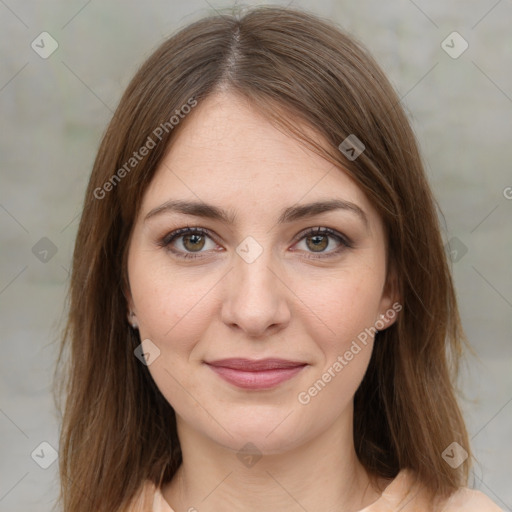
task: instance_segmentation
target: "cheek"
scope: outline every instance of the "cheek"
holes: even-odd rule
[[[197,413],[195,401],[191,407],[190,396],[201,395],[201,387],[189,370],[190,361],[194,354],[194,350],[204,335],[205,330],[209,324],[215,307],[212,296],[205,293],[215,284],[210,277],[196,278],[185,271],[177,272],[167,267],[155,258],[144,257],[139,254],[133,256],[129,263],[130,288],[137,315],[141,341],[148,339],[158,347],[159,354],[148,367],[151,376],[166,399],[174,409],[192,421]]]
[[[215,306],[208,291],[215,285],[215,280],[210,276],[195,276],[189,270],[177,271],[151,259],[134,256],[129,262],[130,288],[137,316],[141,338],[154,340],[161,350],[183,351],[187,349],[193,340],[200,340],[200,334],[207,324]]]
[[[330,280],[323,288],[323,293],[310,294],[308,305],[318,316],[320,321],[314,317],[306,325],[309,337],[314,341],[318,355],[318,365],[303,385],[297,395],[297,400],[303,409],[306,425],[311,429],[318,428],[318,418],[322,418],[322,423],[331,424],[350,403],[366,372],[372,353],[375,322],[378,316],[381,293],[381,281],[378,274],[369,272],[363,275],[345,276],[337,281]],[[319,323],[323,326],[320,330]]]
[[[309,316],[313,319],[308,328],[311,338],[315,340],[326,357],[332,359],[334,355],[345,352],[355,338],[362,333],[364,338],[365,329],[373,327],[380,313],[379,309],[382,295],[383,277],[377,269],[372,270],[366,267],[365,271],[348,272],[336,278],[329,279],[324,282],[317,282],[314,291],[310,289],[302,291],[307,298],[305,302],[313,314]],[[319,323],[323,327],[318,330]]]

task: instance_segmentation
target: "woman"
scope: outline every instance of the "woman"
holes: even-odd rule
[[[70,350],[60,454],[61,499],[65,512],[96,511],[342,510],[347,511],[501,510],[483,494],[466,488],[471,457],[467,432],[452,388],[464,339],[431,193],[413,135],[395,92],[375,62],[362,47],[329,23],[301,11],[273,7],[255,9],[242,16],[215,16],[192,24],[161,45],[139,70],[124,94],[100,146],[87,191],[74,254],[69,319],[60,354]]]

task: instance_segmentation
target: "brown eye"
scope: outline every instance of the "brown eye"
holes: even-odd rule
[[[305,253],[306,258],[314,259],[327,258],[339,255],[343,251],[354,247],[352,241],[346,236],[330,228],[324,227],[311,228],[301,233],[298,244],[295,246]]]
[[[157,242],[159,246],[167,248],[175,255],[182,258],[201,258],[207,256],[208,249],[216,251],[216,245],[208,231],[202,228],[195,228],[187,227],[176,230],[170,233]]]
[[[313,250],[315,252],[320,252],[326,249],[329,243],[328,236],[326,235],[314,235],[306,238],[306,243],[309,249]]]
[[[183,241],[183,245],[187,251],[188,250],[192,252],[199,251],[204,247],[205,243],[205,236],[198,234],[189,234],[191,235],[186,235],[182,237]]]

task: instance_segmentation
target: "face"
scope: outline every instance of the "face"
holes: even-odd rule
[[[184,123],[146,191],[130,242],[128,262],[131,307],[149,363],[148,368],[155,382],[176,413],[179,429],[190,428],[212,441],[236,450],[250,441],[263,453],[276,453],[300,446],[351,415],[353,396],[366,371],[373,344],[373,327],[389,326],[393,317],[387,314],[394,302],[386,287],[386,245],[382,221],[364,194],[346,173],[303,147],[297,140],[279,131],[241,99],[227,93],[219,93],[200,103]],[[328,203],[323,207],[309,207],[314,203]]]

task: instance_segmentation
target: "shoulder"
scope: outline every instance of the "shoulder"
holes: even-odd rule
[[[442,509],[442,512],[454,512],[458,511],[471,512],[502,512],[504,511],[486,495],[479,491],[466,488],[461,488],[450,497]]]
[[[362,512],[378,512],[400,510],[404,512],[416,512],[420,510],[424,512],[429,508],[423,490],[420,485],[415,485],[411,473],[403,470],[386,489],[379,500]],[[496,505],[490,498],[480,491],[465,488],[461,488],[450,496],[451,497],[435,509],[439,512],[505,512]],[[160,490],[148,479],[142,486],[137,498],[127,512],[174,512],[164,498]]]
[[[174,510],[172,509],[164,498],[160,488],[157,488],[154,483],[149,480],[145,482],[143,489],[143,493],[145,498],[144,503],[147,508],[147,512],[174,512]],[[143,510],[146,512],[146,509]]]
[[[368,512],[380,512],[383,504],[389,507],[385,510],[400,510],[403,512],[412,512],[434,510],[437,512],[504,512],[490,498],[483,493],[479,491],[466,488],[461,488],[456,491],[448,498],[442,501],[438,501],[434,504],[429,503],[426,490],[411,471],[407,470],[402,470],[383,492],[380,500],[376,501],[374,508],[368,508]]]
[[[174,512],[165,500],[159,488],[157,488],[153,482],[147,479],[140,487],[139,491],[126,510],[126,512]]]

